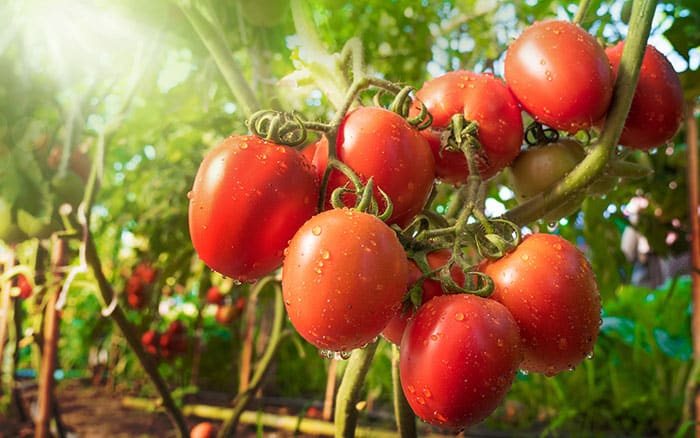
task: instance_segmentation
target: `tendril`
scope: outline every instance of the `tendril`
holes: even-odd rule
[[[514,223],[504,219],[493,219],[482,223],[474,235],[477,250],[482,257],[490,259],[497,259],[501,257],[514,247],[518,246],[521,240],[521,235],[520,228]]]
[[[559,138],[559,132],[553,128],[545,127],[538,122],[534,121],[526,129],[524,139],[526,143],[530,146],[545,144],[556,142]]]
[[[247,123],[248,127],[254,135],[273,142],[277,144],[293,147],[299,146],[307,140],[308,132],[305,123],[297,113],[289,113],[272,110],[262,110],[252,114]]]

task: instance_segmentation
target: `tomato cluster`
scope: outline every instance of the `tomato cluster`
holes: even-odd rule
[[[289,319],[300,335],[326,355],[347,357],[351,351],[375,341],[380,335],[400,347],[400,375],[403,391],[414,412],[427,423],[458,430],[483,420],[504,400],[518,370],[552,376],[575,367],[592,354],[601,319],[600,293],[591,266],[578,248],[557,235],[537,233],[511,241],[493,225],[500,220],[486,218],[477,201],[480,184],[508,168],[516,198],[522,203],[550,189],[586,157],[586,147],[573,137],[559,138],[586,129],[592,136],[604,123],[611,99],[621,45],[605,51],[589,33],[569,22],[549,21],[532,24],[507,49],[504,80],[491,74],[462,71],[451,72],[427,81],[408,103],[354,107],[334,119],[314,142],[296,142],[297,149],[283,143],[284,134],[263,139],[257,123],[249,122],[253,135],[233,135],[207,153],[199,169],[189,196],[189,228],[195,250],[210,268],[239,281],[254,281],[281,268],[282,294]],[[620,143],[641,150],[666,142],[677,132],[680,121],[679,81],[667,60],[651,47],[643,61],[639,85]],[[467,198],[460,212],[449,217],[426,210],[437,180],[452,186]],[[545,220],[556,219],[579,207],[583,192],[542,216]],[[530,141],[522,119],[533,118],[537,141]],[[208,301],[222,306],[221,292],[213,288],[207,292]],[[650,98],[665,101],[648,111]],[[482,256],[466,261],[478,251]]]
[[[147,352],[159,358],[168,359],[172,359],[186,352],[188,343],[186,327],[182,321],[176,320],[170,323],[164,331],[159,331],[155,329],[150,329],[143,333],[141,340],[142,344]]]
[[[15,296],[19,299],[27,299],[32,295],[33,289],[32,283],[30,281],[24,274],[20,273],[13,277],[11,283],[13,288],[17,288],[17,293]]]
[[[150,291],[156,276],[156,270],[147,263],[139,263],[134,269],[133,273],[129,277],[126,284],[127,301],[130,307],[137,310],[143,309],[148,303]]]

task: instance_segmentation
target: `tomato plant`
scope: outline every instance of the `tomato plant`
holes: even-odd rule
[[[526,111],[538,121],[553,128],[569,132],[573,132],[590,127],[606,113],[611,99],[614,80],[608,60],[604,50],[593,36],[577,25],[570,22],[550,20],[535,23],[525,29],[507,49],[504,68],[506,82]]]
[[[189,195],[189,227],[192,243],[200,258],[214,270],[239,281],[251,281],[269,273],[281,265],[284,251],[288,241],[299,227],[315,213],[318,194],[318,179],[308,162],[296,150],[275,144],[254,136],[230,136],[206,154],[197,172],[192,190]]]
[[[296,329],[307,341],[321,349],[337,352],[349,351],[367,344],[379,335],[397,310],[406,291],[407,273],[406,254],[393,230],[376,217],[369,214],[347,209],[332,209],[314,216],[299,229],[290,242],[283,266],[282,287],[285,304],[290,320]]]
[[[439,280],[428,278],[423,281],[420,285],[420,303],[415,303],[411,301],[406,302],[397,312],[382,332],[382,336],[395,345],[400,345],[402,336],[408,321],[414,314],[418,307],[436,296],[444,294],[444,289],[442,284]],[[452,253],[448,250],[440,250],[428,253],[426,258],[430,269],[436,270],[441,268],[446,265],[450,258]],[[423,273],[414,260],[409,259],[408,272],[408,283],[409,287],[419,281]],[[465,276],[462,270],[457,265],[453,265],[450,270],[453,280],[459,285],[463,284]]]
[[[581,251],[564,238],[551,234],[540,233],[526,236],[514,250],[498,260],[487,262],[480,268],[493,279],[495,287],[491,298],[500,302],[512,313],[520,328],[525,353],[521,368],[528,371],[542,373],[551,376],[565,370],[571,370],[592,353],[601,321],[601,301],[597,283],[591,267]]]
[[[416,216],[423,208],[432,189],[435,176],[434,160],[428,144],[414,127],[398,114],[380,107],[362,107],[347,114],[338,130],[336,149],[337,158],[354,170],[365,183],[369,177],[373,177],[375,188],[375,197],[383,207],[384,202],[378,190],[383,190],[391,199],[393,206],[393,213],[387,222],[392,223],[405,224]],[[326,169],[328,157],[328,141],[319,141],[314,163],[320,171]],[[326,193],[327,199],[335,188],[343,186],[349,181],[340,171],[332,170]],[[352,202],[354,196],[346,196],[346,199]]]
[[[465,183],[469,172],[464,152],[443,150],[442,133],[449,125],[453,116],[461,113],[467,121],[477,122],[478,126],[477,138],[481,146],[477,159],[480,173],[483,178],[489,178],[506,166],[518,155],[523,139],[523,127],[521,113],[518,103],[504,83],[493,75],[476,73],[468,71],[457,71],[447,73],[426,82],[416,94],[416,104],[411,110],[411,114],[419,114],[419,103],[424,104],[433,117],[431,127],[421,132],[430,144],[436,163],[436,172],[439,179],[457,185]]]
[[[620,139],[619,144],[635,149],[646,150],[662,145],[674,137],[682,122],[684,99],[680,78],[667,58],[654,47],[648,44],[643,58],[636,90],[624,126]],[[606,53],[616,76],[625,42],[620,42],[614,46],[607,48]]]
[[[496,301],[468,294],[450,294],[436,297],[424,304],[408,324],[401,343],[400,356],[400,374],[403,391],[413,411],[426,422],[451,429],[461,429],[479,422],[491,414],[502,401],[510,388],[523,356],[519,330],[513,317],[505,307]]]

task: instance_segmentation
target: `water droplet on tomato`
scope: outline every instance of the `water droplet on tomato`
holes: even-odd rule
[[[320,235],[322,230],[320,226],[314,226],[311,231],[313,235],[318,236]]]
[[[238,147],[242,150],[246,150],[248,148],[248,144],[247,143],[243,143]]]
[[[463,321],[465,319],[465,315],[462,313],[460,312],[455,314],[455,319],[459,321]]]
[[[594,352],[592,351],[590,352],[586,355],[586,359],[588,360],[592,360],[594,357]]]
[[[528,261],[529,259],[529,255],[527,254],[523,254],[521,257],[522,260],[524,261]]]
[[[417,403],[421,405],[425,405],[426,403],[425,399],[423,397],[419,396],[417,396],[416,399]]]
[[[327,260],[330,258],[330,253],[329,251],[325,249],[321,249],[320,251],[321,257],[322,259]]]
[[[520,369],[519,371],[522,375],[527,376],[529,373],[529,371],[524,369]]]
[[[410,393],[413,394],[416,392],[415,387],[412,385],[408,385],[407,388]]]
[[[194,195],[192,191],[188,191],[187,196],[188,199],[192,199]]]
[[[431,392],[428,388],[424,388],[423,393],[425,397],[425,398],[430,399],[432,397],[432,393]]]

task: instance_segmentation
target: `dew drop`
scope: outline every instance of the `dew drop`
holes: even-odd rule
[[[417,395],[416,400],[420,405],[425,405],[426,403],[425,399],[422,397]]]
[[[248,148],[248,144],[247,143],[243,143],[240,145],[240,149],[242,150],[246,150]]]
[[[314,226],[311,231],[313,235],[317,236],[321,234],[321,230],[322,231],[320,226]]]
[[[194,196],[192,191],[188,191],[187,196],[187,198],[191,200],[193,197]]]
[[[426,387],[423,391],[424,396],[428,399],[432,397],[432,395],[431,391],[427,388]]]
[[[408,385],[407,388],[411,394],[414,394],[416,391],[414,386],[412,385]]]
[[[526,376],[530,373],[529,372],[528,370],[520,369],[519,371],[522,375]]]
[[[465,315],[462,313],[460,312],[455,314],[455,319],[459,321],[463,321],[465,319]]]
[[[325,249],[321,249],[320,252],[321,258],[325,260],[328,260],[330,257],[330,253],[329,251]]]
[[[586,359],[591,360],[594,358],[594,352],[593,351],[589,352],[586,356]]]
[[[529,256],[527,254],[523,254],[521,257],[522,260],[525,261],[529,260]]]
[[[558,228],[558,222],[547,223],[547,230],[550,232],[555,232]]]

